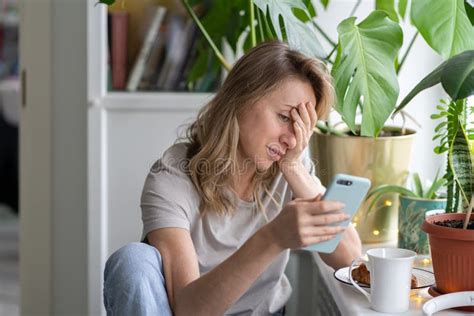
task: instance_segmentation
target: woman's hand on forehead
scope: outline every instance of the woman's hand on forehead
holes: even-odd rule
[[[288,149],[284,158],[279,162],[282,163],[291,164],[299,160],[302,153],[309,143],[310,137],[312,136],[313,130],[317,120],[317,114],[314,105],[310,102],[305,102],[293,107],[290,111],[290,115],[293,122],[293,129],[295,134],[296,140],[296,145],[293,149]]]

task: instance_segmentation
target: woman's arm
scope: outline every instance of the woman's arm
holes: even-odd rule
[[[326,264],[330,266],[336,270],[343,267],[349,266],[354,259],[362,255],[362,248],[361,241],[357,232],[351,223],[343,234],[341,240],[333,253],[328,254],[326,253],[319,253],[320,257]]]
[[[179,228],[166,228],[153,231],[148,236],[150,244],[158,248],[163,257],[163,267],[170,306],[175,315],[223,315],[228,308],[244,293],[282,250],[270,237],[266,230],[261,230],[253,236],[235,253],[211,271],[200,277],[197,257],[194,248],[189,232]]]
[[[350,225],[343,235],[335,251],[329,254],[323,253],[319,253],[324,262],[335,269],[349,265],[355,258],[361,255],[362,249],[361,242],[358,234],[352,225]],[[322,194],[323,190],[322,186],[311,176],[303,164],[299,162],[299,165],[289,166],[287,169],[281,168],[283,174],[289,185],[297,198],[307,198]]]
[[[280,164],[280,169],[282,173],[289,185],[293,193],[293,198],[299,198],[308,199],[313,198],[324,193],[324,189],[322,185],[311,176],[307,169],[302,162],[299,160],[292,163],[288,162],[284,162]]]
[[[148,234],[149,243],[158,248],[162,256],[165,279],[170,305],[175,315],[221,315],[236,302],[263,272],[274,259],[285,249],[296,249],[333,238],[337,234],[345,229],[331,224],[347,219],[347,215],[337,211],[343,206],[337,202],[322,202],[314,199],[310,200],[298,199],[287,204],[275,219],[261,228],[232,255],[205,275],[200,276],[197,258],[190,234],[187,230],[178,228],[165,228],[156,230]]]
[[[305,104],[300,104],[297,109],[292,109],[291,113],[296,140],[296,146],[288,150],[286,156],[279,163],[280,169],[293,192],[295,198],[309,198],[317,196],[319,200],[324,189],[311,175],[301,161],[300,157],[303,151],[307,146],[317,119],[316,111],[310,102]],[[360,239],[356,231],[351,225],[343,235],[335,251],[329,254],[320,254],[323,261],[335,269],[349,265],[353,259],[361,255],[362,249]]]

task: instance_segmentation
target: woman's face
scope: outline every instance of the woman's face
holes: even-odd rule
[[[290,115],[290,110],[301,103],[311,102],[314,105],[316,101],[312,86],[307,82],[295,78],[291,78],[284,81],[274,90],[249,107],[239,118],[239,126],[240,130],[238,150],[238,156],[240,161],[244,166],[262,171],[267,170],[273,163],[282,159],[288,149],[294,148],[296,144],[295,132],[293,126],[293,121]]]

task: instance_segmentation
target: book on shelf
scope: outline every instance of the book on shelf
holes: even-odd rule
[[[188,77],[197,59],[199,51],[198,49],[199,39],[201,34],[197,27],[194,27],[192,31],[190,32],[189,37],[189,47],[186,53],[185,59],[181,69],[179,72],[178,80],[177,80],[173,90],[177,91],[185,91],[189,90],[188,87]]]
[[[188,18],[178,15],[173,15],[170,19],[167,32],[166,52],[163,64],[159,72],[159,76],[156,85],[157,88],[161,90],[172,90],[177,86],[181,70],[185,62],[185,59],[192,43],[191,42],[195,27],[194,21]]]
[[[165,16],[167,9],[161,6],[157,6],[154,10],[155,11],[139,53],[136,59],[133,67],[128,79],[127,87],[126,87],[128,91],[136,91],[138,88],[146,70],[146,67],[150,66],[148,63],[149,59],[155,57],[151,53],[158,53],[159,47],[158,42],[163,42],[159,39],[164,35],[160,33],[160,28]]]
[[[197,48],[201,35],[192,19],[168,7],[149,3],[147,6],[137,6],[136,10],[115,8],[109,12],[109,68],[111,79],[109,83],[109,90],[146,91],[183,91],[192,90],[188,84],[187,78],[201,51]],[[130,42],[140,43],[134,55],[131,49]],[[143,18],[140,26],[135,25],[132,29],[133,24],[138,22],[135,15],[148,18]],[[214,80],[199,84],[200,88],[206,89]]]
[[[112,88],[117,90],[125,88],[127,76],[127,52],[128,30],[128,12],[120,11],[108,13],[110,14],[111,28],[110,34],[111,40],[111,60],[112,82]]]
[[[138,89],[141,90],[153,90],[158,77],[160,68],[163,63],[163,58],[165,47],[166,40],[166,36],[168,25],[167,21],[169,20],[170,13],[168,12],[165,17],[163,22],[160,27],[159,33],[153,45],[152,50],[146,64],[144,73],[141,79]]]

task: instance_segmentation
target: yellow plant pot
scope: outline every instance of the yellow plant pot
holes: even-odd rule
[[[368,137],[350,136],[345,137],[323,134],[318,131],[313,134],[310,143],[310,150],[312,159],[316,166],[318,175],[324,185],[328,184],[333,175],[343,173],[370,178],[373,188],[382,184],[405,185],[408,174],[408,168],[410,163],[411,151],[415,131],[407,130],[405,135],[373,138]],[[398,199],[396,194],[386,194],[369,214],[367,210],[370,200],[366,200],[359,209],[354,218],[353,222],[363,242],[370,243],[392,241],[397,240],[398,222]],[[383,130],[395,132],[401,129],[393,127],[387,127]]]

